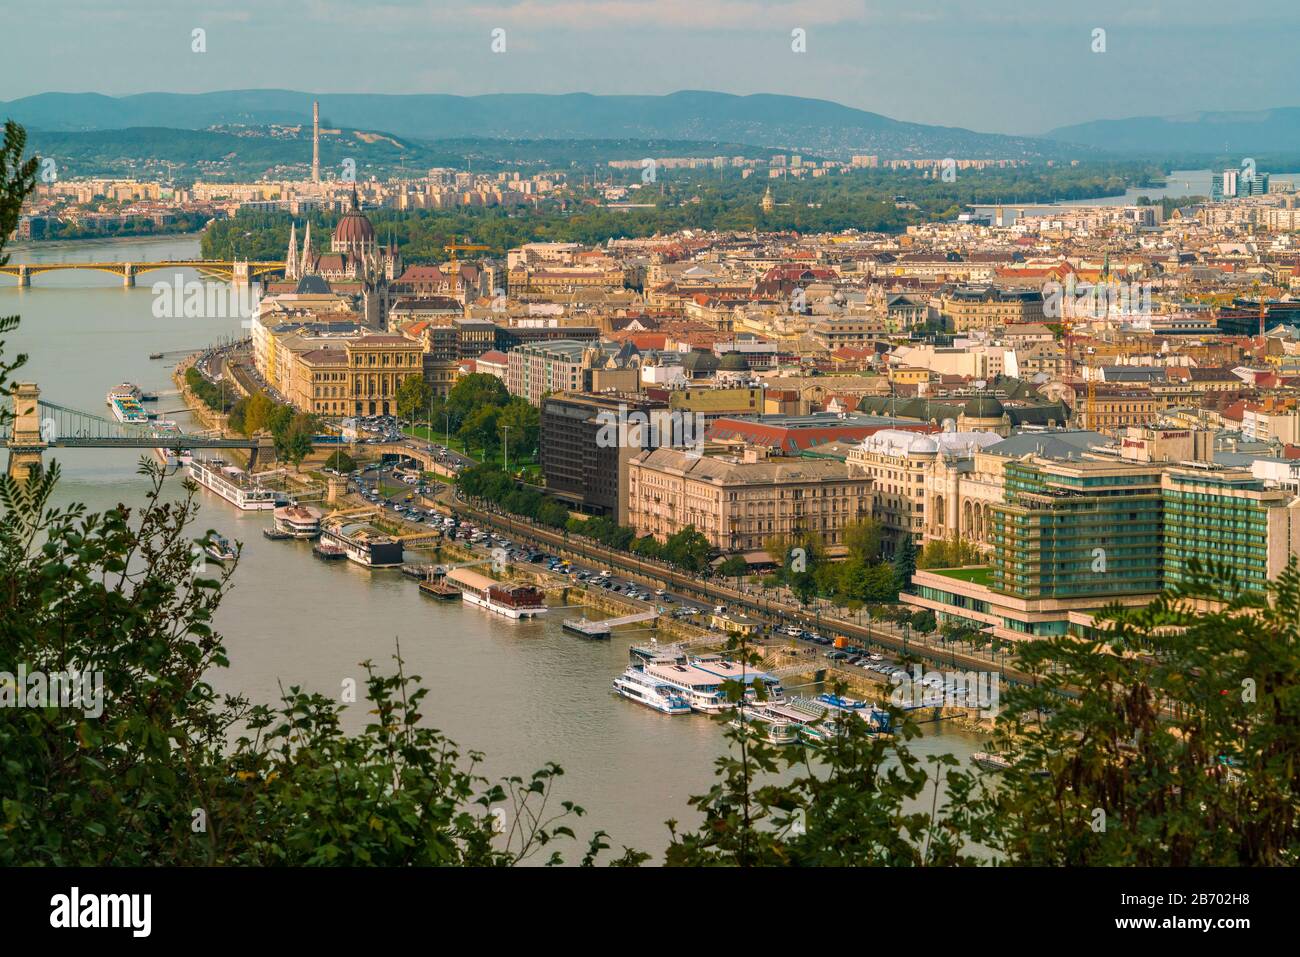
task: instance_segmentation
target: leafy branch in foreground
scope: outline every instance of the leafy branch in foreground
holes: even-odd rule
[[[1169,590],[1145,608],[1110,608],[1092,639],[1059,638],[1026,644],[1018,666],[1038,676],[1036,686],[1011,689],[999,725],[1002,752],[1013,764],[996,788],[986,788],[971,809],[974,835],[1000,850],[1010,863],[1049,865],[1187,866],[1294,865],[1300,857],[1300,766],[1300,574],[1294,559],[1266,592],[1243,589],[1227,568],[1193,566],[1190,581]]]
[[[907,744],[921,733],[906,711],[888,706],[894,735],[875,734],[870,724],[854,715],[818,726],[826,734],[818,744],[772,745],[745,720],[732,723],[726,731],[731,750],[716,761],[718,781],[708,791],[689,800],[704,818],[694,831],[679,832],[677,821],[668,821],[671,836],[666,861],[674,866],[918,866],[975,864],[978,860],[964,850],[963,815],[952,810],[961,805],[974,788],[974,777],[955,768],[956,760],[949,755],[930,757],[931,774]],[[734,680],[723,685],[729,699],[743,713],[762,705],[763,693],[758,684],[749,704],[742,683]],[[728,647],[737,660],[757,669],[760,660],[744,637],[730,639]],[[943,781],[947,792],[942,806],[934,781]],[[927,808],[923,800],[927,787],[933,791]]]
[[[575,836],[570,823],[584,812],[571,802],[551,808],[558,765],[492,785],[476,772],[479,755],[462,756],[455,744],[423,722],[420,679],[405,674],[399,653],[395,675],[381,675],[365,664],[372,719],[359,734],[342,730],[340,702],[292,686],[273,707],[215,693],[209,681],[213,669],[229,666],[226,651],[212,621],[229,587],[235,564],[208,578],[190,530],[198,515],[197,486],[186,480],[180,501],[166,500],[164,468],[146,457],[139,468],[148,488],[143,507],[89,513],[83,505],[52,506],[60,475],[56,464],[22,482],[0,478],[0,865],[146,865],[351,864],[512,865],[548,851],[548,863],[560,862],[556,841]],[[34,179],[35,161],[21,163],[24,134],[10,122],[0,154],[0,252]],[[601,831],[590,838],[583,862],[592,863],[608,846]],[[9,375],[23,360],[6,365],[0,340],[0,394],[10,392]],[[508,804],[504,833],[494,812]],[[620,863],[635,863],[639,856],[626,851]],[[0,331],[13,328],[17,318],[0,322]]]

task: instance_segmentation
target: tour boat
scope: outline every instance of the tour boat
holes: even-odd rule
[[[667,685],[683,696],[693,710],[704,713],[717,714],[733,707],[722,688],[723,678],[672,657],[648,659],[641,667],[645,674],[656,682]]]
[[[690,713],[692,709],[689,703],[671,687],[657,681],[634,667],[629,667],[623,674],[614,679],[613,688],[619,695],[665,714],[673,715]]]
[[[367,525],[359,524],[323,526],[320,531],[320,540],[323,545],[331,545],[340,548],[350,561],[369,568],[395,567],[402,564],[404,551],[402,542]]]
[[[234,561],[237,557],[237,552],[232,544],[225,537],[213,532],[204,547],[204,551],[208,558],[219,564],[223,564],[229,561]]]
[[[122,423],[136,425],[149,423],[149,415],[143,408],[141,404],[142,394],[138,386],[128,383],[123,383],[109,391],[106,398],[107,403],[115,417]]]
[[[189,461],[189,475],[200,485],[212,491],[242,510],[258,510],[273,509],[287,501],[287,497],[284,493],[263,486],[243,471],[227,464],[221,459],[202,459],[195,457]]]
[[[302,539],[313,539],[320,535],[322,511],[311,506],[289,505],[276,508],[273,514],[273,523],[276,530],[293,538]]]
[[[795,744],[799,739],[799,729],[798,725],[778,718],[762,709],[744,709],[728,724],[734,728],[743,728],[757,735],[769,743],[779,745]]]
[[[1005,771],[1011,767],[1011,763],[1000,755],[987,752],[975,752],[970,757],[971,762],[982,769],[989,771]]]
[[[152,432],[155,437],[164,439],[180,435],[180,429],[176,422],[169,420],[155,420],[152,424]],[[159,446],[152,450],[162,464],[168,467],[177,467],[180,463],[180,451],[177,447]]]
[[[445,576],[449,583],[460,589],[464,601],[484,608],[494,613],[516,620],[541,614],[546,611],[544,592],[528,584],[501,582],[465,568],[452,568]]]

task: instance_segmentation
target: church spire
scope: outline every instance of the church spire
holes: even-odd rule
[[[308,219],[306,227],[299,267],[301,275],[310,274],[313,270],[314,251],[311,244],[311,221]]]
[[[298,278],[297,273],[298,268],[297,261],[297,256],[296,223],[291,223],[291,234],[289,240],[286,260],[285,273],[286,279],[295,280]]]

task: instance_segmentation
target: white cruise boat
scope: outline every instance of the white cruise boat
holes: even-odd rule
[[[264,487],[242,470],[228,465],[221,459],[202,460],[194,456],[189,463],[189,475],[200,485],[212,491],[242,510],[260,510],[273,509],[287,501],[287,496],[282,492]]]
[[[106,401],[115,417],[122,423],[136,425],[146,424],[150,421],[148,413],[144,410],[141,404],[142,393],[138,386],[130,383],[123,383],[110,390],[107,395]]]
[[[692,709],[689,703],[671,687],[657,681],[634,667],[629,667],[624,673],[614,679],[613,686],[615,692],[624,697],[665,714],[689,714]]]
[[[646,661],[642,667],[645,674],[656,682],[667,685],[684,698],[693,710],[704,713],[715,714],[728,710],[731,705],[722,689],[725,678],[702,670],[674,658],[654,658]]]

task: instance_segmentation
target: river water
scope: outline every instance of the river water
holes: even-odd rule
[[[527,774],[551,760],[565,768],[555,794],[584,806],[589,814],[574,825],[581,841],[564,855],[575,861],[593,829],[607,830],[614,847],[633,846],[659,857],[667,842],[666,818],[689,825],[697,819],[686,800],[713,784],[713,762],[727,747],[721,728],[702,716],[668,718],[611,695],[611,680],[625,667],[634,633],[595,643],[561,631],[558,613],[527,623],[508,622],[474,607],[423,598],[412,581],[395,571],[368,571],[348,562],[320,563],[304,542],[270,542],[260,535],[268,516],[238,511],[203,489],[199,525],[243,542],[242,557],[216,622],[228,648],[231,666],[210,676],[216,689],[270,702],[290,684],[338,698],[348,677],[364,692],[360,662],[369,659],[388,669],[398,641],[409,673],[421,675],[430,692],[423,705],[427,719],[463,747],[484,753],[487,775]],[[115,275],[80,270],[37,275],[28,289],[0,276],[0,316],[21,313],[22,323],[5,344],[6,357],[25,351],[30,360],[15,378],[39,383],[44,400],[105,415],[105,393],[118,382],[135,382],[148,391],[173,390],[169,372],[179,356],[151,362],[149,353],[197,349],[241,334],[239,319],[154,318],[151,283],[173,281],[174,272],[146,273],[128,290]],[[113,450],[58,450],[64,477],[57,493],[60,502],[81,501],[93,510],[143,502],[144,482],[135,472],[139,453]],[[198,258],[198,237],[10,246],[13,262],[151,261]],[[964,761],[981,741],[960,729],[928,727],[927,736],[913,744],[919,754],[949,750]],[[354,729],[366,721],[365,702],[349,708],[344,721]],[[159,412],[175,411],[181,400],[163,395]],[[171,415],[185,426],[188,416]]]

